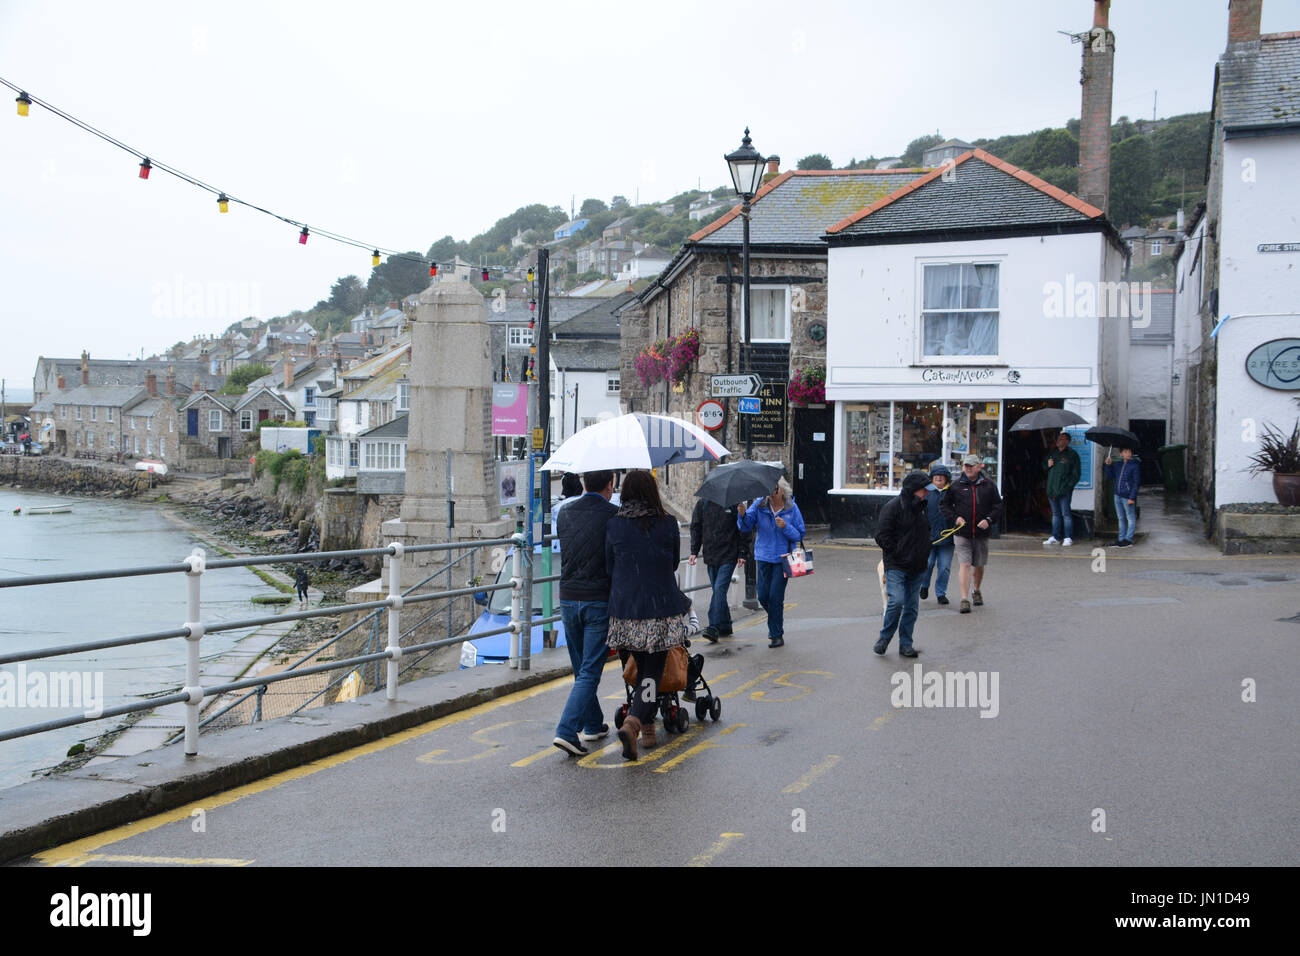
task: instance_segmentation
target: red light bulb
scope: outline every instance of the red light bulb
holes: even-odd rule
[[[148,157],[145,157],[139,166],[139,178],[148,180],[152,165]]]
[[[309,233],[308,227],[304,226],[301,231],[299,237],[299,244],[305,245],[308,239]]]

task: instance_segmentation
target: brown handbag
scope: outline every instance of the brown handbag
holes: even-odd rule
[[[667,650],[663,674],[658,685],[658,693],[664,693],[686,690],[688,676],[689,656],[685,647],[678,645]],[[638,673],[635,656],[629,655],[623,671],[623,679],[628,686],[636,687]]]

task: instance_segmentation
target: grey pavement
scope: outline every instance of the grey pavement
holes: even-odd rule
[[[1162,531],[1152,517],[1146,543],[1128,551],[1023,547],[1026,542],[995,541],[983,590],[987,604],[966,616],[924,601],[916,628],[917,660],[870,653],[882,613],[874,548],[818,543],[816,575],[789,583],[785,648],[768,650],[762,614],[741,619],[734,637],[694,647],[724,708],[720,722],[691,720],[686,735],[660,734],[660,746],[633,765],[622,760],[615,740],[577,761],[549,745],[570,682],[564,651],[542,654],[523,687],[518,672],[485,667],[404,684],[396,705],[374,695],[297,717],[203,736],[197,759],[170,748],[0,792],[0,859],[27,856],[32,864],[133,865],[167,861],[199,865],[498,864],[646,863],[651,864],[1294,865],[1300,857],[1292,805],[1300,774],[1300,738],[1294,733],[1300,660],[1300,558],[1225,558],[1176,527]],[[619,675],[611,665],[600,688],[607,714],[624,698]],[[953,703],[967,676],[986,692],[982,706],[928,706]]]

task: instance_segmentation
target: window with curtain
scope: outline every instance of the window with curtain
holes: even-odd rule
[[[999,265],[995,264],[953,263],[924,266],[923,276],[923,351],[925,357],[948,356],[998,356]]]
[[[751,312],[752,331],[751,342],[789,342],[790,336],[787,288],[751,288],[752,301]]]

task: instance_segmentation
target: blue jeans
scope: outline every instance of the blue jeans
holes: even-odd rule
[[[950,545],[931,548],[926,570],[921,581],[921,587],[929,588],[931,579],[931,573],[935,571],[935,591],[936,597],[946,595],[954,552],[954,546]]]
[[[734,562],[717,566],[711,565],[706,566],[712,592],[712,596],[708,611],[708,625],[719,631],[731,630],[732,623],[727,596],[735,566]]]
[[[879,640],[887,646],[897,629],[901,651],[912,648],[913,627],[918,615],[919,591],[926,572],[908,572],[897,569],[886,569],[886,585],[887,603]]]
[[[560,607],[566,642],[575,678],[575,682],[556,729],[556,736],[569,741],[577,741],[579,730],[598,732],[602,725],[602,713],[597,694],[602,673],[608,654],[607,641],[608,619],[607,602],[584,602],[562,601]]]
[[[1073,537],[1073,520],[1070,506],[1072,494],[1063,496],[1049,497],[1052,515],[1051,524],[1051,535],[1059,540]]]
[[[1114,496],[1114,503],[1119,526],[1118,541],[1132,541],[1136,526],[1136,504],[1129,504],[1128,500],[1119,496]]]
[[[787,582],[782,571],[782,564],[756,560],[756,582],[757,598],[760,604],[767,613],[769,639],[783,638],[783,605]]]

